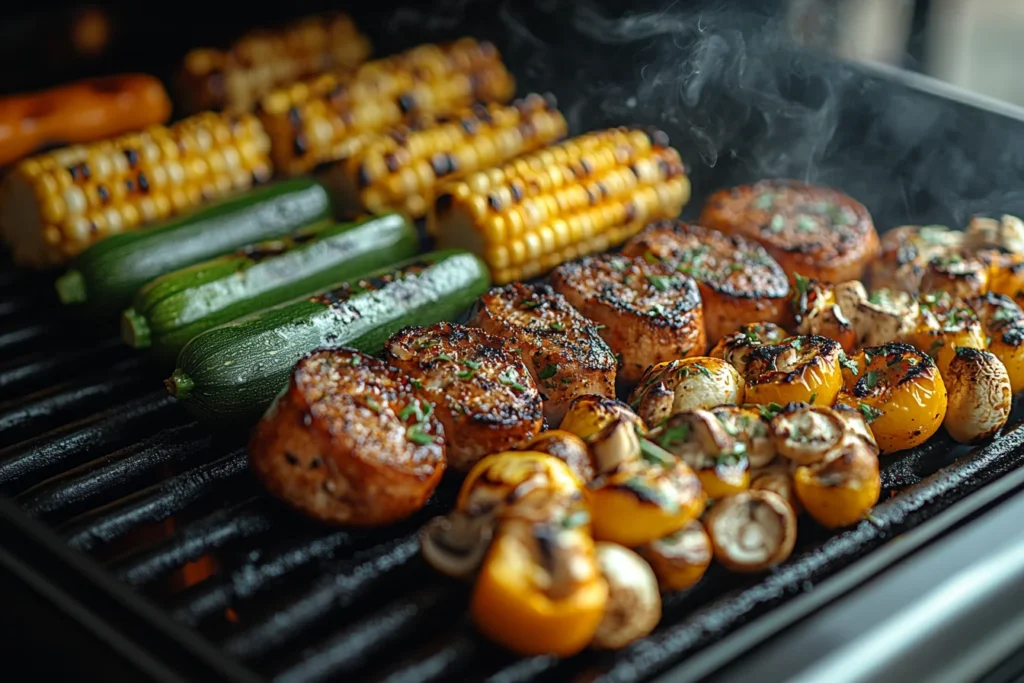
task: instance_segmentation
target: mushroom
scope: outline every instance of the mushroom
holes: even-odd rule
[[[651,568],[637,553],[621,546],[609,543],[597,543],[597,559],[600,570],[608,585],[608,600],[604,615],[590,646],[601,649],[619,649],[638,639],[650,634],[661,619],[661,601],[657,579]]]
[[[1005,366],[989,351],[957,346],[956,352],[944,377],[947,393],[947,409],[943,423],[950,435],[959,443],[971,443],[989,438],[1005,425],[1009,416],[1013,397],[1009,375]]]
[[[698,520],[694,520],[677,532],[638,548],[639,554],[648,562],[658,579],[660,587],[667,591],[685,590],[697,584],[704,575],[713,557],[713,551],[710,540],[703,526]]]
[[[594,467],[598,474],[604,474],[614,471],[623,464],[637,461],[641,455],[641,442],[633,421],[625,417],[618,417],[590,440],[590,448],[593,455]]]
[[[770,464],[776,458],[776,449],[770,436],[768,423],[762,417],[759,410],[753,407],[744,407],[723,405],[715,407],[711,411],[727,433],[731,435],[739,442],[745,445],[745,453],[751,468],[761,468]]]
[[[454,578],[465,579],[474,575],[482,563],[491,542],[495,521],[492,515],[471,516],[458,511],[454,511],[446,516],[435,517],[420,530],[421,553],[426,561],[436,570]]]
[[[837,455],[846,431],[846,422],[831,408],[816,406],[796,406],[792,408],[788,407],[774,417],[770,424],[770,430],[776,450],[779,454],[798,464],[811,464],[827,460]]]
[[[776,493],[763,490],[743,492],[718,501],[706,516],[705,522],[714,550],[715,558],[729,570],[742,573],[750,573],[763,571],[784,561],[792,553],[796,539],[796,514],[786,501]]]
[[[756,470],[752,473],[750,490],[769,491],[777,494],[785,500],[798,515],[804,510],[796,493],[793,477],[793,466],[788,461],[780,460],[767,467]]]
[[[916,328],[919,314],[919,308],[916,298],[906,292],[889,290],[884,288],[875,290],[870,296],[869,297],[861,286],[845,288],[839,294],[843,311],[847,315],[856,334],[856,347],[877,346],[890,342],[902,340]]]
[[[738,371],[728,362],[719,358],[707,357],[692,357],[684,359],[661,363],[648,369],[630,397],[630,404],[647,425],[656,426],[675,413],[711,408],[722,404],[741,404],[744,397],[744,382]]]
[[[599,433],[610,423],[622,418],[632,421],[641,435],[645,435],[647,431],[646,425],[632,410],[629,405],[615,399],[599,395],[586,394],[576,397],[570,404],[560,425],[559,429],[573,433],[585,442],[589,443],[592,438]]]
[[[710,499],[718,499],[748,488],[749,484],[749,461],[746,456],[746,444],[729,432],[728,423],[719,420],[712,411],[697,410],[691,412],[679,413],[668,419],[663,426],[651,434],[652,440],[695,470],[705,492]]]
[[[964,240],[966,248],[971,251],[995,250],[1013,253],[1024,253],[1024,223],[1019,218],[1009,215],[1003,215],[999,221],[991,218],[978,216],[971,219],[964,233]]]
[[[989,269],[987,265],[974,256],[957,252],[933,257],[926,264],[921,282],[921,291],[930,293],[947,292],[952,296],[964,298],[975,296],[987,291],[989,283]]]
[[[745,372],[747,359],[751,347],[763,344],[775,344],[780,342],[788,336],[785,330],[776,324],[768,322],[756,322],[741,326],[738,331],[723,337],[719,340],[708,354],[708,356],[722,359],[731,364],[742,376]]]
[[[876,454],[880,451],[875,438],[862,411],[851,397],[847,399],[848,393],[841,392],[840,399],[832,409],[844,422],[849,433],[863,440]]]
[[[863,440],[850,433],[843,443],[840,456],[830,461],[796,468],[793,477],[796,493],[804,508],[819,524],[831,528],[847,526],[855,523],[864,517],[879,498],[881,486],[877,453]]]
[[[566,463],[573,472],[584,482],[590,481],[596,474],[590,451],[582,439],[570,432],[563,430],[551,430],[543,432],[522,448],[525,450],[543,453],[553,456]]]

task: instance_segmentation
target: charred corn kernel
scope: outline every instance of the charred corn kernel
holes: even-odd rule
[[[501,515],[515,506],[518,514],[537,506],[545,508],[552,502],[557,506],[560,501],[568,502],[579,499],[583,484],[566,463],[556,457],[539,452],[527,451],[507,451],[485,457],[474,466],[462,484],[456,503],[456,510],[471,516],[484,515]],[[524,500],[533,496],[524,506]]]
[[[37,267],[59,265],[106,235],[125,231],[191,209],[205,199],[213,199],[269,179],[268,141],[258,121],[251,114],[235,118],[207,112],[183,120],[169,127],[158,127],[96,143],[72,146],[38,156],[13,168],[0,187],[0,232],[11,246],[19,263]],[[238,159],[233,170],[224,169],[218,175],[209,170],[202,179],[190,178],[184,169],[215,153]],[[228,141],[204,151],[183,149],[184,141],[206,132],[212,146],[211,130],[228,130]],[[173,152],[168,155],[157,141],[168,141]],[[202,188],[212,180],[215,191],[204,193]],[[27,169],[46,168],[46,173],[25,173]],[[239,148],[249,149],[247,159],[240,158]]]
[[[250,111],[260,99],[274,88],[323,71],[353,68],[363,62],[371,53],[371,44],[346,14],[332,13],[307,17],[276,30],[259,30],[246,33],[227,49],[197,48],[187,53],[177,76],[176,90],[185,109],[192,112],[207,109],[224,109],[234,112]]]
[[[881,488],[878,457],[869,446],[858,438],[847,438],[838,457],[830,461],[796,468],[793,478],[795,491],[803,507],[818,523],[830,528],[848,526],[861,520],[878,501]]]
[[[764,405],[773,404],[784,405],[790,402],[802,402],[819,405],[832,405],[842,386],[842,374],[840,368],[842,350],[838,342],[816,335],[790,337],[777,344],[764,344],[751,347],[745,371],[746,387],[745,396],[747,402]]]
[[[837,296],[837,287],[829,283],[824,283],[795,274],[795,284],[793,298],[791,302],[797,333],[803,335],[820,335],[831,339],[839,343],[845,352],[850,352],[855,348],[857,337],[855,329],[848,317],[849,313],[845,313]]]
[[[600,476],[589,484],[585,492],[590,507],[592,531],[595,539],[616,543],[629,547],[640,546],[675,532],[700,515],[705,507],[706,498],[697,475],[684,463],[667,456],[660,465],[645,460],[624,464],[614,471]]]
[[[706,409],[725,404],[742,404],[744,396],[744,380],[732,365],[721,359],[709,357],[691,357],[684,359],[660,363],[649,368],[630,396],[630,405],[648,426],[657,426],[674,413]]]
[[[596,473],[589,449],[582,439],[571,432],[559,429],[542,432],[538,437],[524,446],[524,450],[547,454],[557,458],[566,463],[576,476],[583,482],[587,482],[593,479]]]
[[[985,335],[977,314],[962,300],[944,293],[923,295],[920,302],[920,316],[918,326],[910,336],[910,343],[933,358],[937,364],[941,372],[945,372],[955,353],[955,347],[963,347],[985,349],[987,345]]]
[[[886,345],[861,350],[852,357],[849,364],[843,368],[845,390],[838,402],[859,408],[868,423],[881,452],[888,453],[908,449],[923,443],[939,429],[945,416],[947,404],[946,388],[935,362],[927,355],[905,343],[894,342]]]
[[[577,396],[570,404],[560,426],[560,430],[571,432],[586,442],[590,440],[611,424],[621,418],[630,421],[641,436],[646,435],[647,431],[646,426],[627,404],[609,397],[593,394]]]
[[[566,261],[623,243],[651,220],[676,217],[690,197],[690,184],[677,151],[664,144],[663,134],[623,129],[610,129],[583,135],[504,164],[497,173],[474,173],[440,185],[434,207],[428,215],[427,228],[441,246],[468,248],[485,258],[495,246],[507,246],[510,257],[508,266],[491,262],[493,278],[498,284],[539,275]],[[500,236],[488,227],[499,220],[517,227]]]
[[[279,171],[291,175],[307,173],[322,164],[334,162],[354,154],[366,143],[414,114],[446,112],[470,106],[475,102],[508,102],[514,95],[515,83],[492,44],[465,38],[446,45],[423,45],[390,57],[365,63],[347,75],[324,74],[271,92],[262,99],[260,116],[272,140],[272,158]],[[485,167],[487,150],[464,144],[456,155],[459,167]],[[467,122],[467,133],[471,135],[473,123]]]
[[[593,541],[584,529],[564,528],[561,524],[533,523],[522,520],[507,520],[500,525],[479,573],[473,590],[470,611],[475,624],[486,637],[518,654],[526,656],[549,654],[561,657],[571,656],[586,647],[593,638],[604,615],[608,597],[608,586],[599,573]]]
[[[715,500],[735,494],[748,488],[750,480],[750,465],[746,453],[746,443],[738,438],[739,432],[734,430],[730,421],[719,420],[717,415],[711,411],[699,409],[673,414],[657,429],[651,432],[650,437],[653,442],[694,470],[708,499]]]
[[[970,299],[966,302],[978,316],[988,340],[988,350],[1001,361],[1008,373],[1013,394],[1024,390],[1024,313],[1016,302],[1007,295],[991,292]]]
[[[427,114],[418,116],[380,136],[347,158],[331,166],[323,175],[323,180],[336,198],[340,211],[347,216],[370,212],[400,211],[415,218],[425,214],[428,200],[432,201],[435,186],[452,176],[475,171],[489,164],[499,163],[556,141],[566,134],[567,124],[551,98],[531,95],[508,106],[494,103],[444,115]],[[554,233],[548,230],[526,234],[526,249],[534,259],[554,250]],[[481,151],[488,142],[511,131],[516,131],[515,143],[502,150]],[[492,249],[486,254],[495,267],[507,266],[507,254],[496,258]],[[479,152],[466,163],[460,149],[473,146]],[[494,247],[506,247],[498,242]]]
[[[702,524],[695,519],[675,533],[638,548],[638,552],[649,563],[657,578],[662,589],[666,591],[678,591],[687,589],[697,584],[704,575],[713,557],[713,551],[710,540]]]
[[[707,354],[712,357],[722,359],[734,366],[742,376],[745,372],[748,358],[751,347],[762,344],[777,344],[788,336],[785,330],[776,324],[768,322],[757,322],[743,325],[737,331],[722,337]]]

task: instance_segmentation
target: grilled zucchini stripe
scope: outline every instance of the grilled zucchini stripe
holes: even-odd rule
[[[17,165],[0,186],[0,230],[20,265],[39,267],[60,265],[100,239],[185,212],[201,203],[245,189],[270,178],[269,141],[259,121],[251,115],[233,117],[206,112],[167,127],[158,126],[105,141],[73,146],[29,158]]]
[[[469,106],[476,102],[508,102],[515,93],[515,83],[492,44],[465,38],[446,45],[422,45],[394,56],[365,63],[348,75],[324,74],[271,92],[261,100],[260,116],[272,140],[272,159],[279,172],[295,175],[309,172],[318,166],[350,156],[375,135],[399,123],[413,112],[439,112]]]
[[[494,281],[500,284],[541,275],[561,263],[617,245],[639,231],[649,221],[677,216],[690,197],[690,184],[677,151],[668,146],[664,134],[620,128],[587,134],[514,160],[498,168],[475,173],[442,186],[428,221],[428,231],[445,247],[467,248],[481,255],[491,268]]]
[[[350,157],[330,167],[321,178],[337,199],[336,204],[345,215],[402,211],[413,218],[425,215],[432,201],[434,187],[447,177],[494,166],[525,152],[536,150],[565,136],[568,125],[552,99],[533,94],[506,107],[499,104],[478,105],[453,115],[423,115],[378,137]]]

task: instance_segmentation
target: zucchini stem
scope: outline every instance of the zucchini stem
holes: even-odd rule
[[[68,304],[81,303],[87,301],[87,296],[85,282],[84,278],[79,270],[71,269],[57,279],[55,283],[55,287],[60,301],[64,304]]]
[[[134,348],[148,348],[151,344],[151,335],[147,320],[133,308],[128,308],[123,312],[121,322],[121,336],[124,342]]]
[[[185,373],[181,369],[176,369],[168,379],[164,382],[169,394],[174,397],[180,399],[187,399],[189,396],[194,386],[193,380]]]

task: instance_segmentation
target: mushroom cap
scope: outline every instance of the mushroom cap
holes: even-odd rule
[[[623,464],[637,461],[641,455],[640,437],[636,431],[634,420],[624,417],[618,417],[597,434],[591,438],[590,447],[593,458],[594,466],[597,474],[605,474],[615,470]]]
[[[715,558],[728,569],[735,572],[748,573],[763,571],[787,559],[792,552],[796,539],[796,514],[788,503],[778,494],[764,490],[749,490],[718,501],[706,516],[705,523],[714,548]]]
[[[1009,417],[1013,398],[1009,375],[1003,363],[991,352],[959,346],[944,377],[947,391],[947,411],[943,423],[950,435],[958,442],[969,443],[989,438],[1004,426]]]
[[[454,578],[465,579],[474,575],[483,561],[491,542],[495,525],[493,515],[470,516],[454,510],[450,515],[436,517],[426,524],[420,531],[421,552],[425,560],[436,570]]]
[[[645,424],[633,411],[630,406],[616,399],[594,394],[578,395],[571,403],[558,429],[570,432],[587,442],[606,427],[610,423],[622,418],[633,420],[642,435],[646,434],[647,429]]]
[[[773,418],[770,425],[773,442],[778,453],[792,461],[804,465],[825,461],[837,455],[847,429],[846,422],[831,408],[819,406],[799,406],[791,410],[787,408]]]
[[[657,578],[649,565],[635,552],[619,545],[608,543],[598,543],[596,547],[598,566],[608,585],[608,600],[604,615],[591,644],[594,648],[607,649],[619,649],[634,641],[647,635],[657,626],[661,617],[661,601]]]
[[[744,393],[744,381],[735,367],[723,359],[710,357],[691,357],[658,364],[649,368],[633,392],[630,401],[643,421],[650,426],[658,425],[673,414],[701,409],[709,409],[718,405],[743,403]]]
[[[668,591],[684,590],[693,586],[702,578],[713,558],[712,544],[700,520],[693,520],[677,532],[640,547],[637,552],[649,563],[657,578],[662,589]]]

